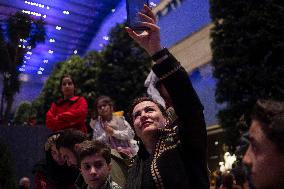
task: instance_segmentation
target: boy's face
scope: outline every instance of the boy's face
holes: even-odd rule
[[[69,149],[64,147],[60,147],[59,151],[62,156],[67,163],[69,167],[70,166],[77,167],[77,159],[74,153],[75,152],[73,152]]]
[[[250,172],[249,177],[254,185],[256,189],[272,188],[276,187],[283,188],[284,184],[284,166],[283,162],[284,158],[284,155],[277,151],[276,147],[266,136],[263,132],[261,128],[261,124],[259,121],[253,120],[250,129],[249,134],[249,138],[250,142],[249,147],[243,159],[243,163],[250,167]]]
[[[106,161],[101,155],[97,154],[93,154],[93,155],[88,156],[83,159],[80,164],[80,170],[83,177],[85,181],[91,189],[100,189],[105,184],[108,177],[110,173],[111,169],[111,165],[106,163]]]

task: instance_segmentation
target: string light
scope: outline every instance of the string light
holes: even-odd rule
[[[47,64],[49,62],[47,61],[49,60],[45,59],[44,58],[43,63]]]
[[[65,11],[64,9],[63,14],[69,15],[69,11]]]
[[[74,54],[77,54],[78,51],[76,50],[74,50]]]
[[[107,41],[109,40],[109,37],[108,36],[104,36],[103,39]]]
[[[61,27],[60,26],[56,26],[57,31],[58,30],[61,30]]]
[[[36,6],[42,8],[46,7],[45,6],[45,5],[38,3],[27,1],[25,1],[25,3],[31,5],[32,6]]]
[[[117,9],[114,9],[110,10],[114,13],[116,10]]]
[[[54,51],[50,50],[48,52],[49,54],[53,54]]]
[[[154,7],[158,5],[153,2],[150,2],[150,6]]]
[[[37,71],[38,76],[39,75],[42,75],[42,71]]]
[[[51,43],[54,43],[55,41],[56,40],[52,38],[48,41]]]
[[[26,10],[22,10],[23,13],[36,16],[39,17],[43,16],[39,13],[31,11]]]

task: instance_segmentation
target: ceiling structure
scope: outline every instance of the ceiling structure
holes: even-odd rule
[[[60,0],[0,0],[0,21],[19,11],[30,15],[36,19],[43,18],[46,24],[46,43],[38,44],[36,48],[26,54],[22,67],[18,68],[22,73],[31,76],[48,76],[51,72],[55,64],[55,63],[66,60],[69,57],[74,54],[82,55],[85,53],[104,20],[106,16],[115,11],[116,6],[121,0]],[[29,48],[24,46],[20,48]]]

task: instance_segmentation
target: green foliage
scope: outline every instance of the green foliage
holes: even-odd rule
[[[35,20],[28,15],[20,12],[17,12],[6,20],[1,20],[0,31],[0,71],[3,75],[3,90],[1,98],[0,111],[0,118],[2,118],[3,114],[4,103],[6,103],[5,118],[9,116],[14,99],[15,94],[19,91],[20,87],[19,74],[18,67],[22,65],[24,56],[28,50],[29,49],[25,48],[21,48],[22,42],[24,40],[26,41],[24,45],[27,46],[31,46],[30,51],[38,44],[36,43],[44,42],[45,38],[44,20]],[[2,27],[3,24],[6,27]]]
[[[15,113],[14,118],[14,123],[17,124],[24,125],[22,124],[27,124],[30,120],[31,118],[35,118],[37,113],[35,108],[34,107],[31,103],[27,101],[23,101],[18,107]]]
[[[129,106],[131,102],[134,98],[143,94],[144,90],[144,82],[148,73],[149,73],[151,64],[151,60],[145,51],[144,51],[129,37],[124,28],[125,26],[121,24],[114,28],[112,30],[110,34],[110,43],[106,47],[103,52],[104,58],[105,59],[101,66],[101,71],[98,77],[98,93],[108,95],[112,97],[116,102],[117,109],[126,110]]]
[[[73,76],[76,83],[77,94],[84,96],[88,100],[90,114],[93,112],[95,99],[100,95],[110,95],[116,102],[116,106],[118,110],[126,110],[133,98],[144,93],[144,81],[150,69],[151,61],[148,55],[132,41],[124,30],[124,25],[118,25],[110,32],[110,43],[100,52],[93,51],[88,53],[83,57],[73,56],[67,61],[58,63],[46,82],[44,87],[39,97],[34,101],[36,109],[38,110],[38,121],[44,123],[45,114],[53,101],[60,97],[59,84],[61,76],[67,73]]]
[[[236,126],[239,119],[242,115],[248,116],[257,99],[262,98],[269,98],[279,100],[284,100],[284,60],[283,56],[284,48],[284,5],[283,1],[275,0],[239,0],[233,1],[211,0],[211,16],[214,23],[214,26],[211,32],[213,56],[214,76],[217,80],[216,98],[217,102],[227,104],[226,108],[219,112],[220,123],[227,131],[227,143],[233,147],[237,144],[238,134]]]
[[[0,142],[0,181],[0,188],[7,189],[14,189],[16,188],[16,184],[15,179],[16,181],[14,167],[14,163],[12,159],[12,156],[7,146],[1,141]]]

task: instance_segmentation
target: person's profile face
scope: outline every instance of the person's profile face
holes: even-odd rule
[[[75,167],[77,167],[77,159],[74,153],[75,152],[73,152],[69,149],[64,147],[60,147],[59,151],[61,154],[64,160],[67,162],[68,166]]]
[[[165,126],[166,120],[158,106],[153,102],[149,101],[142,101],[135,106],[132,113],[132,118],[135,131],[138,137],[142,139],[143,142],[143,139],[147,138],[147,135],[151,135],[155,133],[159,128],[163,128]]]
[[[65,161],[61,155],[61,153],[57,149],[55,145],[52,145],[51,150],[51,155],[54,161],[56,161],[58,165],[64,165]]]
[[[92,189],[100,189],[105,183],[110,173],[111,169],[111,165],[106,163],[106,160],[101,155],[97,154],[94,154],[92,155],[84,157],[80,164],[80,170],[83,177],[88,186]]]
[[[75,91],[75,87],[73,82],[71,78],[69,77],[65,77],[62,79],[61,86],[61,91],[65,99],[66,98],[70,98],[70,97],[74,96]]]
[[[250,168],[249,175],[250,180],[254,186],[258,189],[267,188],[272,188],[282,186],[284,187],[284,155],[277,151],[276,147],[266,136],[261,128],[261,124],[259,121],[253,120],[249,132],[249,142],[250,140],[249,146],[243,159],[243,163]]]

